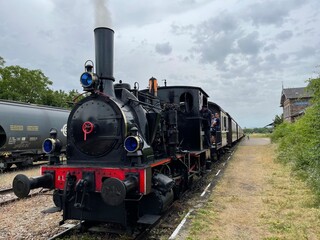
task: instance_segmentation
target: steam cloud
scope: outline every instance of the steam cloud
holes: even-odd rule
[[[109,10],[107,9],[108,1],[109,0],[94,0],[93,3],[94,1],[95,19],[95,28],[98,27],[105,27],[112,28],[111,14]]]

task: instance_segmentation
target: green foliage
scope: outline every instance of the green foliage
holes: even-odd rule
[[[308,80],[309,84],[307,88],[307,90],[311,91],[313,93],[313,97],[312,102],[318,104],[320,104],[320,77],[316,79],[312,79]]]
[[[41,70],[31,70],[18,66],[4,66],[5,62],[1,56],[0,59],[0,99],[3,99],[17,101],[45,105],[68,108],[73,100],[79,94],[75,89],[67,93],[61,90],[55,91],[49,88],[53,83],[43,74]]]
[[[277,126],[271,136],[271,140],[274,142],[276,142],[281,139],[285,137],[286,135],[288,138],[289,134],[293,131],[293,125],[292,125],[287,122],[283,122],[283,123]]]
[[[291,164],[296,173],[307,180],[315,190],[320,199],[320,120],[320,78],[316,79],[310,80],[309,88],[314,93],[313,98],[313,105],[306,109],[305,115],[292,124],[284,122],[276,127],[271,137],[273,141],[278,143],[278,159],[283,162]]]
[[[279,115],[281,116],[277,115],[276,115],[274,120],[273,121],[273,125],[276,126],[281,125],[279,124],[283,123],[283,114]]]
[[[57,91],[52,91],[54,90],[49,89],[43,99],[42,98],[43,102],[42,104],[46,105],[53,106],[68,108],[70,107],[74,100],[79,94],[76,90],[72,90],[68,93],[65,92],[61,90]]]
[[[265,128],[244,128],[244,133],[247,134],[260,133],[264,134],[272,132],[271,131],[271,129],[267,128],[263,127]]]
[[[44,96],[49,89],[48,86],[53,84],[40,70],[29,70],[25,68],[18,66],[9,66],[1,69],[0,72],[1,75],[0,88],[1,89],[0,96],[1,99],[5,99],[26,102],[41,104]]]
[[[3,67],[5,63],[4,59],[0,56],[0,68],[2,68]]]

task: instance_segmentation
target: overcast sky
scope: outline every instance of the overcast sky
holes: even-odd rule
[[[115,30],[115,49],[114,78],[130,83],[139,82],[141,88],[147,87],[148,79],[153,76],[157,78],[161,87],[164,78],[169,85],[192,85],[202,87],[209,95],[211,101],[215,102],[232,115],[242,127],[262,127],[272,122],[276,114],[281,114],[280,101],[282,87],[305,87],[307,79],[317,77],[319,72],[320,46],[320,0],[252,0],[248,1],[234,0],[178,0],[174,1],[152,0],[111,0],[107,1],[97,0],[0,0],[0,55],[6,60],[6,66],[17,65],[31,69],[41,69],[52,82],[55,90],[61,89],[65,91],[76,89],[81,92],[79,78],[84,69],[84,62],[89,59],[94,60],[94,41],[93,28],[98,25],[107,25]],[[102,6],[96,7],[94,2],[105,2],[106,9]],[[110,12],[108,15],[100,13]],[[99,16],[98,21],[94,17]]]

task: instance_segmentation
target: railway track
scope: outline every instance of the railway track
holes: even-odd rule
[[[108,239],[122,239],[125,235],[125,239],[136,240],[144,240],[147,236],[154,226],[156,226],[162,217],[153,225],[149,225],[142,228],[136,229],[134,233],[130,234],[123,229],[118,228],[121,226],[114,227],[115,228],[101,224],[93,225],[84,221],[80,222],[76,224],[68,224],[70,223],[65,224],[60,227],[61,229],[65,228],[65,229],[48,239],[51,240],[62,239],[66,237],[76,237],[79,235],[83,236],[83,234],[87,233],[91,235],[97,235],[104,236],[108,235]],[[101,238],[96,238],[99,239]]]
[[[0,196],[8,193],[13,191],[13,189],[11,188],[4,188],[6,189],[1,189],[0,192]]]
[[[0,206],[13,202],[17,200],[19,199],[15,196],[14,197],[13,189],[11,188],[6,188],[1,190],[0,191]]]
[[[84,234],[89,234],[91,238],[96,239],[118,239],[139,240],[143,240],[148,239],[148,235],[153,228],[158,225],[160,221],[167,217],[170,212],[171,206],[156,222],[150,225],[140,224],[134,229],[133,234],[130,230],[126,230],[118,224],[109,224],[97,223],[97,224],[85,221],[78,221],[78,223],[66,223],[60,226],[61,231],[50,238],[48,240],[76,238],[79,236],[84,236]]]
[[[0,190],[0,206],[4,205],[17,201],[21,200],[17,197],[15,195],[12,188],[5,188]],[[38,190],[32,190],[30,194],[29,194],[27,198],[29,198],[35,196],[39,194],[45,193],[51,190],[45,189],[41,189],[40,191]]]
[[[66,225],[65,229],[58,233],[48,239],[49,240],[61,239],[67,236],[70,236],[72,232],[76,230],[81,228],[81,224],[80,222],[77,224],[70,224]],[[61,227],[63,227],[62,225]]]

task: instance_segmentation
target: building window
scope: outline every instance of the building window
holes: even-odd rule
[[[307,101],[296,101],[298,102],[294,102],[293,105],[296,106],[308,106],[309,104],[309,102]]]

